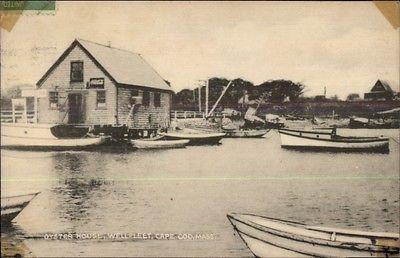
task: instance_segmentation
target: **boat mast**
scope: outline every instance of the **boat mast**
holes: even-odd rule
[[[132,104],[131,108],[128,115],[127,116],[125,121],[125,125],[128,125],[130,117],[131,117],[131,114],[133,117],[133,111],[135,107],[135,104]]]
[[[64,102],[61,106],[58,110],[59,110],[59,112],[61,107],[64,108],[67,104],[68,99],[69,101],[69,93],[68,95],[67,93],[66,98]],[[65,113],[61,121],[62,124],[69,113],[69,109],[68,108],[65,112]]]
[[[232,83],[234,81],[232,80],[230,81],[229,81],[228,85],[224,88],[221,94],[215,103],[211,110],[207,115],[207,117],[211,116],[211,115],[217,106],[224,95]]]
[[[265,97],[270,94],[266,93],[263,93],[259,99],[259,101],[255,110],[257,111],[261,104],[261,102],[263,102]]]

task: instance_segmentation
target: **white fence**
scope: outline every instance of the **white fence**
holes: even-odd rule
[[[1,110],[1,122],[4,123],[12,123],[13,121],[18,122],[25,122],[24,117],[24,111],[15,111],[14,118],[11,110]],[[192,118],[204,118],[205,116],[205,112],[193,111],[171,111],[171,118],[181,119]],[[27,115],[28,122],[33,122],[34,118],[34,111],[29,111],[28,110]],[[214,117],[221,117],[225,116],[221,113],[219,112],[215,112],[211,115]]]
[[[183,119],[188,118],[202,118],[206,115],[205,114],[204,112],[194,111],[171,111],[171,118]]]
[[[25,122],[24,118],[25,114],[25,111],[21,110],[22,111],[15,111],[14,116],[13,118],[13,114],[12,110],[1,110],[1,122],[4,123],[21,122]],[[34,111],[27,111],[27,118],[28,122],[34,122]]]
[[[196,118],[205,118],[205,112],[193,111],[180,111],[174,110],[172,111],[171,112],[171,118],[177,119]],[[223,116],[225,115],[220,112],[212,112],[214,113],[210,116],[213,117],[225,117]]]

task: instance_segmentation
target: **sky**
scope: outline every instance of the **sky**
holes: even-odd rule
[[[306,85],[306,96],[322,94],[326,86],[328,96],[337,95],[344,99],[348,94],[368,92],[378,78],[388,80],[395,91],[399,91],[399,29],[394,29],[372,2],[115,2],[57,2],[56,12],[50,15],[24,13],[10,33],[1,28],[1,87],[5,88],[19,84],[35,84],[76,37],[116,47],[140,53],[159,73],[163,78],[169,81],[176,92],[184,88],[195,88],[198,81],[216,76],[231,79],[240,77],[257,84],[274,79],[288,79]]]

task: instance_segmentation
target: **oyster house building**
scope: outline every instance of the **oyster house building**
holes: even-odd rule
[[[125,125],[129,128],[138,129],[152,129],[165,128],[169,126],[171,101],[173,92],[168,82],[161,77],[139,54],[84,40],[76,39],[72,43],[42,77],[37,83],[36,88],[46,92],[45,96],[38,98],[37,103],[37,118],[39,123],[81,124],[95,126]]]

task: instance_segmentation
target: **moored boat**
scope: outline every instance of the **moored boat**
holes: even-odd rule
[[[247,246],[256,257],[307,257],[305,256],[325,257],[394,257],[399,255],[400,242],[398,233],[376,232],[369,232],[354,230],[331,228],[316,226],[308,226],[301,223],[271,218],[250,214],[240,214],[232,213],[227,215],[229,220]]]
[[[41,192],[36,192],[34,193],[5,197],[1,197],[1,224],[8,224],[28,205],[32,199],[40,193]]]
[[[26,149],[47,149],[54,150],[77,149],[83,149],[99,145],[106,141],[107,137],[87,137],[88,127],[80,127],[68,125],[44,124],[14,123],[1,123],[1,148]]]
[[[357,117],[351,117],[349,121],[348,127],[352,129],[364,129],[362,128],[369,129],[379,129],[392,128],[391,123],[380,121],[376,119],[361,118]]]
[[[224,130],[225,134],[226,133],[225,137],[234,138],[260,138],[262,137],[270,131],[269,129],[264,129],[266,130]]]
[[[189,140],[188,146],[189,145],[209,145],[218,144],[220,141],[225,135],[225,133],[213,133],[199,132],[193,133],[195,132],[168,132],[166,133],[160,133],[160,135],[162,135],[168,140]]]
[[[171,140],[159,139],[155,140],[149,139],[142,139],[138,140],[131,140],[132,145],[136,148],[141,149],[158,149],[179,148],[184,148],[189,142],[189,140]]]
[[[336,134],[336,129],[332,129],[332,132],[322,131],[312,131],[288,129],[280,129],[279,132],[281,140],[281,147],[284,148],[296,149],[330,151],[349,151],[372,152],[382,152],[386,153],[389,152],[389,139],[385,137],[350,137],[340,136]]]
[[[281,122],[272,122],[266,121],[265,126],[266,128],[273,129],[279,129],[285,127],[285,124]]]
[[[266,114],[265,117],[265,127],[271,129],[279,129],[284,127],[285,126],[283,121],[281,117],[277,115],[271,114]]]

